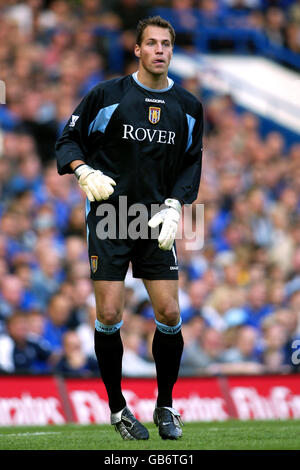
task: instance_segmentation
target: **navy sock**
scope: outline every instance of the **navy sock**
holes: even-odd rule
[[[95,351],[102,379],[106,388],[108,396],[109,406],[112,413],[118,412],[126,406],[126,402],[121,390],[122,368],[123,346],[119,329],[115,332],[111,334],[104,333],[95,329]]]
[[[172,396],[173,388],[177,380],[184,343],[181,330],[174,334],[168,334],[164,333],[157,328],[154,335],[152,347],[152,351],[154,359],[156,365],[158,390],[157,405],[159,407],[165,406],[172,407]]]

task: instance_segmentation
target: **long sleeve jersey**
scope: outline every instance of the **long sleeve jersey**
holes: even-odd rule
[[[169,84],[167,88],[160,90],[149,89],[137,80],[137,73],[101,83],[91,90],[74,111],[56,144],[57,165],[59,174],[71,173],[70,162],[77,160],[82,160],[93,168],[101,170],[104,174],[113,178],[116,182],[115,190],[108,202],[117,202],[119,196],[127,196],[129,202],[148,204],[162,203],[167,198],[176,198],[184,204],[190,204],[196,199],[201,175],[202,155],[203,112],[201,103],[190,93],[169,79]]]

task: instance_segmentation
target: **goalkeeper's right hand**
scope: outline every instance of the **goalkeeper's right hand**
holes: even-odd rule
[[[82,164],[77,167],[74,172],[78,180],[79,185],[81,189],[85,192],[90,202],[96,201],[107,200],[114,191],[113,186],[117,185],[113,179],[103,174],[100,170],[96,170],[86,164]]]

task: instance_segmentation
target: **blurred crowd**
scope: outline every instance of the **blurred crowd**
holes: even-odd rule
[[[136,22],[150,12],[148,3],[135,0],[28,1],[0,0],[0,78],[6,84],[6,104],[0,105],[0,372],[5,373],[60,373],[66,375],[99,375],[93,348],[94,325],[96,310],[86,245],[85,200],[73,175],[59,176],[56,168],[54,144],[65,123],[84,94],[101,80],[137,70],[132,55]],[[238,111],[229,96],[206,96],[203,171],[199,194],[190,217],[181,219],[197,237],[192,250],[187,227],[181,230],[182,236],[176,243],[179,263],[180,289],[179,296],[185,345],[180,375],[201,375],[299,372],[298,361],[291,361],[300,333],[300,144],[288,145],[283,134],[273,131],[262,137],[259,118],[250,113]],[[155,326],[153,311],[142,281],[133,278],[130,269],[126,278],[124,321],[121,332],[124,344],[123,371],[125,376],[156,376],[151,347]],[[233,9],[244,8],[266,21],[271,11],[281,15],[280,30],[285,41],[288,24],[295,28],[299,48],[300,1],[232,0],[172,1],[151,1],[151,7],[171,6],[176,9],[192,6],[211,12],[220,4]],[[112,61],[108,32],[117,32],[125,60],[117,71]],[[203,100],[201,85],[196,78],[184,81],[182,85]],[[199,222],[196,203],[204,205],[203,224]]]
[[[207,39],[200,41],[201,47],[208,46],[208,51],[219,51],[246,50],[254,52],[257,46],[256,39],[263,45],[269,45],[270,49],[277,48],[291,52],[296,58],[300,51],[300,0],[174,0],[153,2],[159,4],[161,9],[171,8],[172,12],[168,13],[179,31],[177,42],[180,46],[190,48],[195,45],[195,32],[201,38],[203,34],[202,30],[220,28],[217,35],[210,34]],[[233,35],[224,34],[225,29],[232,31]],[[284,54],[281,54],[281,60],[284,61]],[[247,31],[247,38],[243,33]]]

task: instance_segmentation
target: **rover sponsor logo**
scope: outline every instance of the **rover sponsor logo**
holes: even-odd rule
[[[153,143],[165,144],[174,145],[176,136],[175,132],[168,130],[154,129],[146,128],[146,129],[142,127],[136,128],[129,124],[123,124],[123,133],[122,138],[127,140],[140,141],[138,142],[147,141]]]

